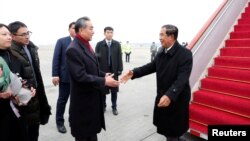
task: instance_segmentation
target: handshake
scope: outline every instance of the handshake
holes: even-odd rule
[[[108,73],[106,73],[105,78],[105,86],[113,87],[117,87],[121,84],[119,83],[124,83],[124,84],[130,79],[133,77],[133,71],[129,70],[128,72],[122,75],[119,81],[118,81],[113,78],[114,74]]]

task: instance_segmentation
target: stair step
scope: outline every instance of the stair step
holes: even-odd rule
[[[224,66],[228,67],[237,68],[250,69],[250,58],[248,57],[242,58],[244,57],[228,57],[218,56],[220,57],[216,57],[214,60],[214,64],[220,66]]]
[[[229,47],[221,48],[220,51],[220,55],[223,56],[229,56],[233,57],[231,56],[238,57],[250,57],[250,46],[248,47]]]
[[[250,47],[250,39],[229,39],[225,41],[225,46],[228,47]]]
[[[250,18],[247,17],[247,18],[240,19],[238,20],[238,24],[250,24]]]
[[[250,124],[250,118],[248,118],[233,114],[219,110],[215,109],[209,107],[194,103],[193,102],[190,106],[190,119],[192,119],[199,122],[204,123],[208,125],[216,124],[225,125],[233,124],[240,125]]]
[[[245,13],[250,13],[250,6],[249,6],[245,8]]]
[[[208,70],[208,76],[211,77],[215,77],[219,78],[228,79],[232,80],[245,82],[250,83],[250,70],[243,70],[239,69],[227,68],[218,67],[214,66],[215,67],[210,67]]]
[[[234,32],[239,32],[246,31],[250,31],[250,24],[245,25],[247,24],[241,24],[239,25],[235,25],[234,28]],[[250,18],[249,17],[249,19],[250,19]]]
[[[250,99],[246,99],[238,97],[230,96],[231,95],[226,95],[214,92],[212,92],[204,90],[199,90],[193,93],[193,102],[201,103],[206,105],[220,109],[237,114],[248,117],[250,118],[250,109],[249,107],[250,103]]]
[[[248,38],[246,39],[250,38],[250,31],[246,32],[231,32],[230,35],[230,39],[243,39]]]
[[[250,13],[249,12],[247,13],[245,12],[241,14],[241,18],[243,19],[244,18],[250,18]]]
[[[219,92],[225,93],[241,97],[249,98],[250,100],[250,84],[246,83],[243,83],[231,81],[218,79],[212,78],[205,78],[201,80],[201,87],[202,89],[206,89]]]
[[[208,133],[208,129],[207,126],[206,126],[202,124],[200,124],[197,122],[192,121],[192,118],[189,122],[189,123],[191,130],[193,129],[200,132],[207,134]],[[201,135],[195,135],[199,137]]]

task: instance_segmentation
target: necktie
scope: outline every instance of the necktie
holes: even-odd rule
[[[108,62],[110,66],[111,64],[111,49],[110,51],[111,45],[111,43],[112,42],[108,41]]]

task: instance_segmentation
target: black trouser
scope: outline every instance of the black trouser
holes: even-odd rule
[[[125,53],[126,55],[126,62],[130,62],[130,53]]]
[[[64,117],[65,109],[70,93],[70,83],[68,83],[60,82],[59,85],[59,95],[57,100],[56,115],[56,124],[60,126],[64,125]]]
[[[111,93],[111,99],[112,105],[112,109],[116,109],[117,107],[117,92],[116,88],[108,88],[108,91],[112,92]],[[103,95],[103,100],[104,108],[106,108],[106,94]],[[109,68],[108,72],[113,73],[114,73],[112,70],[112,65],[110,65]],[[118,77],[117,79],[115,75],[114,77],[117,81],[118,79]]]
[[[39,130],[40,124],[38,123],[39,124],[29,125],[27,127],[29,139],[29,141],[38,141],[39,134]]]
[[[112,109],[116,109],[117,107],[117,92],[112,92],[111,90],[111,99],[112,105]],[[103,101],[105,109],[106,107],[106,94],[103,95]]]
[[[4,114],[1,114],[0,121],[0,141],[27,141],[28,139],[27,134],[26,125],[23,120],[22,117],[18,118],[16,116],[13,112],[12,110],[11,110]]]
[[[98,141],[97,135],[94,135],[94,136],[83,138],[75,138],[75,141]]]

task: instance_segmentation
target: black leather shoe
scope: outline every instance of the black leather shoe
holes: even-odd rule
[[[114,115],[118,115],[118,113],[117,109],[113,109],[112,111]]]
[[[57,126],[58,132],[62,133],[66,133],[67,131],[64,125],[59,126],[58,124]]]

